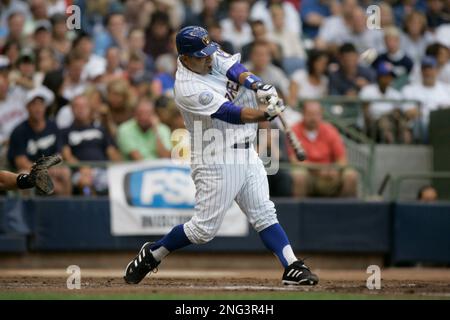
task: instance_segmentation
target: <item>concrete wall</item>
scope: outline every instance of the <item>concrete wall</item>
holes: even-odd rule
[[[377,191],[384,177],[388,173],[395,174],[417,172],[432,171],[433,167],[432,162],[432,149],[430,146],[420,145],[415,146],[401,145],[378,145],[375,149],[375,163],[373,185],[373,190]],[[410,200],[415,199],[418,189],[425,184],[429,184],[431,180],[425,179],[427,180],[411,180],[401,186],[399,195],[399,199],[406,200]],[[391,188],[389,184],[384,193],[384,198],[389,199]]]

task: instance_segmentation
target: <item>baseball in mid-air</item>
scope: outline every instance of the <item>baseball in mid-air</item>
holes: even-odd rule
[[[377,57],[378,55],[376,49],[372,48],[370,48],[361,53],[359,59],[361,63],[371,64]]]

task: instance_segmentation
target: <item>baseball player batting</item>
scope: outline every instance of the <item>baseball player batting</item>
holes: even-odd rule
[[[318,277],[310,271],[303,261],[296,258],[285,232],[278,222],[274,205],[270,199],[266,171],[253,146],[253,142],[256,136],[258,122],[274,120],[285,108],[282,103],[271,103],[279,96],[272,85],[264,84],[261,79],[247,70],[240,62],[240,54],[231,55],[221,50],[219,46],[210,40],[206,30],[196,26],[188,26],[179,31],[176,37],[177,50],[179,55],[174,89],[176,103],[182,113],[186,127],[191,135],[191,159],[192,177],[196,186],[195,205],[195,214],[187,223],[175,226],[166,236],[154,243],[147,242],[143,245],[138,254],[126,267],[124,279],[128,284],[137,284],[151,271],[156,269],[161,262],[170,252],[192,244],[203,244],[213,239],[217,233],[227,211],[235,201],[246,215],[251,225],[258,233],[265,246],[277,256],[284,269],[282,283],[292,285],[314,285],[318,283]],[[244,154],[246,160],[242,163],[218,163],[206,164],[201,161],[202,153],[194,144],[201,142],[204,151],[206,144],[201,137],[203,133],[210,129],[222,132],[224,136],[235,131],[233,139],[227,139],[215,151],[239,156]],[[265,110],[258,109],[258,100],[266,103],[271,102]]]

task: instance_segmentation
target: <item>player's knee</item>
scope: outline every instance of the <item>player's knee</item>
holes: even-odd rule
[[[351,169],[346,169],[343,174],[343,177],[344,183],[354,186],[353,185],[357,186],[358,178],[359,178],[358,174],[355,170]]]
[[[206,233],[198,233],[192,237],[191,241],[192,241],[196,244],[205,244],[211,241],[215,236],[215,234],[208,233],[204,232]]]
[[[210,241],[216,236],[217,232],[217,228],[207,228],[197,224],[191,221],[187,223],[186,222],[186,227],[189,231],[189,235],[188,236],[191,242],[195,244],[204,244]]]
[[[256,219],[250,221],[251,224],[253,228],[256,232],[259,232],[272,225],[279,222],[278,221],[277,216],[275,211],[274,209],[272,210],[268,210],[263,214],[259,215]]]

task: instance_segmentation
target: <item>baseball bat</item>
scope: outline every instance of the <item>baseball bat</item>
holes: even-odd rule
[[[287,124],[282,113],[281,112],[278,116],[282,124],[282,125],[287,137],[290,144],[294,150],[296,156],[299,161],[303,161],[306,160],[306,154],[304,149],[294,132],[293,132]]]
[[[378,190],[377,194],[378,196],[382,196],[385,189],[391,177],[390,173],[386,174]]]

